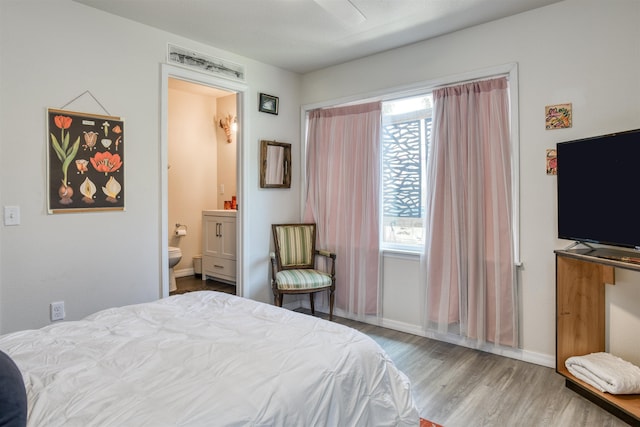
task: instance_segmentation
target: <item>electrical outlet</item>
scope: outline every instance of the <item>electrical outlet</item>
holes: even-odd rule
[[[58,302],[52,302],[50,305],[50,316],[52,321],[62,320],[65,318],[65,314],[64,301],[60,301]]]

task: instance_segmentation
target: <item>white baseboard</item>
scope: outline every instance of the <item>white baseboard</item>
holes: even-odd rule
[[[409,324],[387,319],[381,319],[380,326],[424,337],[486,352],[551,368],[555,368],[555,356],[525,350],[517,348],[498,346],[491,344],[478,345],[474,340],[470,340],[453,334],[439,334],[435,332],[423,329],[421,326]]]
[[[186,269],[175,270],[174,268],[174,273],[176,278],[182,277],[193,276],[195,273],[193,268],[184,268]]]
[[[425,336],[423,330],[420,326],[392,320],[381,318],[379,327],[380,326],[390,329],[396,330],[402,332],[420,336]]]
[[[288,303],[283,303],[283,308],[285,308],[293,311],[297,309],[302,307],[302,306],[299,301],[296,301]],[[308,308],[309,308],[309,306],[305,307]]]
[[[356,319],[341,310],[337,309],[333,311],[336,316],[347,318],[367,323],[402,332],[424,337],[486,352],[534,364],[551,368],[555,368],[555,356],[516,348],[497,346],[491,344],[487,344],[479,346],[474,341],[452,334],[440,334],[426,330],[421,326],[384,318],[378,318],[374,316],[365,317],[364,319]],[[294,309],[302,307],[310,309],[309,301],[301,300],[285,304],[285,308]],[[316,311],[324,313],[328,313],[328,307],[320,307],[316,306]]]
[[[555,356],[546,354],[529,351],[523,351],[523,361],[551,368],[556,368],[556,363]]]

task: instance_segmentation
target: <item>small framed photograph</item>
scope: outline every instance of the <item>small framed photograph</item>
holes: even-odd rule
[[[278,97],[262,93],[260,93],[259,98],[259,111],[271,114],[278,115],[279,98]]]
[[[547,175],[557,175],[557,150],[555,149],[547,149],[546,152],[546,171]]]
[[[562,104],[550,105],[545,107],[545,129],[550,130],[568,128],[572,127],[572,103]]]

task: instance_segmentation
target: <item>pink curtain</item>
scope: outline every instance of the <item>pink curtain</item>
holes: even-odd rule
[[[434,102],[433,134],[427,166],[427,178],[430,191],[426,205],[426,240],[423,261],[427,282],[427,326],[440,332],[455,333],[481,343],[490,342],[501,345],[517,346],[517,311],[512,220],[512,183],[508,85],[506,77],[438,89],[433,92]]]
[[[311,111],[309,115],[307,158],[307,196],[304,220],[317,222],[319,247],[335,251],[337,255],[336,272],[336,307],[358,317],[379,313],[379,210],[381,102]]]

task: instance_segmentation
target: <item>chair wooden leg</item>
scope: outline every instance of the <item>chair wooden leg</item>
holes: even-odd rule
[[[329,299],[330,309],[329,316],[329,320],[332,321],[333,319],[334,301],[335,301],[334,290],[332,289],[329,290],[330,295]]]
[[[315,314],[314,299],[314,294],[313,292],[309,294],[310,296],[310,302],[311,312],[313,316]]]
[[[277,297],[276,305],[279,307],[282,307],[283,303],[283,298],[284,294],[280,293],[279,293]]]

